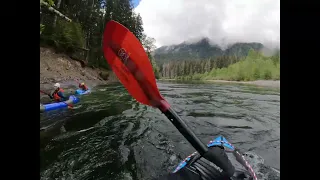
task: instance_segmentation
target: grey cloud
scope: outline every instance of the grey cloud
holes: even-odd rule
[[[183,0],[183,3],[179,4],[180,0],[175,0],[175,5],[166,0],[142,0],[136,9],[141,15],[143,19],[147,35],[155,38],[159,44],[164,45],[178,44],[185,41],[190,42],[194,42],[204,37],[208,37],[212,42],[223,47],[230,43],[239,42],[260,42],[268,46],[280,46],[280,24],[273,19],[268,19],[268,17],[272,17],[272,13],[279,12],[280,5],[279,0],[256,0],[250,1],[240,0]],[[230,20],[228,14],[234,13],[231,17],[233,23],[239,23],[239,26],[236,26],[230,29],[225,29],[224,24]],[[251,12],[250,16],[246,17],[242,16],[247,12]],[[157,8],[164,4],[168,5],[166,11],[165,7]],[[231,12],[229,7],[231,4],[233,8]],[[177,7],[170,7],[171,4]],[[243,11],[245,7],[248,11]],[[152,8],[151,10],[147,8]]]

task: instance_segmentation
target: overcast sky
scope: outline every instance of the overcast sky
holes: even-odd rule
[[[141,0],[134,10],[141,15],[143,20],[145,33],[149,36],[155,38],[157,42],[157,46],[176,44],[186,41],[193,42],[198,40],[202,37],[207,37],[216,43],[222,46],[228,43],[239,42],[260,42],[268,46],[280,46],[280,0]]]

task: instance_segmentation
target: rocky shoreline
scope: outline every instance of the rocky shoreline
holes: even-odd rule
[[[118,82],[117,78],[112,71],[108,71],[98,68],[82,67],[80,62],[74,60],[67,56],[68,55],[56,53],[53,49],[49,48],[40,47],[40,89],[44,90],[47,89],[51,89],[54,83],[58,82],[66,88],[76,86],[79,81],[84,82],[90,87]]]

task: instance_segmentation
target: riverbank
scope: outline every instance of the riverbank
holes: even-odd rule
[[[231,83],[246,84],[250,84],[258,86],[262,86],[271,87],[280,88],[280,80],[264,80],[248,81],[234,81],[218,80],[205,80],[208,82],[226,83]]]
[[[228,83],[245,84],[249,84],[259,86],[269,87],[280,88],[280,80],[264,80],[248,81],[235,81],[219,80],[198,80],[201,81],[205,82],[220,83]],[[174,79],[162,79],[160,80],[173,81],[177,81]]]
[[[117,82],[118,80],[112,71],[108,71],[98,68],[82,67],[80,62],[71,59],[68,55],[56,53],[53,49],[49,48],[40,47],[40,88],[44,89],[51,88],[54,83],[58,82],[62,85],[69,86],[77,86],[77,80],[85,82],[89,87]]]

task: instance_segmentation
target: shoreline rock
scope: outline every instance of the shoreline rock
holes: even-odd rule
[[[78,81],[85,82],[89,87],[93,87],[99,85],[109,84],[114,82],[118,82],[117,78],[112,71],[108,71],[103,69],[87,67],[83,67],[80,62],[72,59],[65,54],[57,53],[51,48],[40,47],[40,86],[43,90],[47,89],[51,89],[54,83],[59,82],[63,86],[77,86]]]

